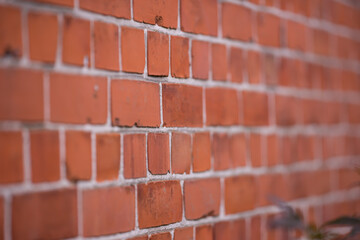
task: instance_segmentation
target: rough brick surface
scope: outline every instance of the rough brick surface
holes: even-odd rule
[[[266,94],[254,92],[243,92],[242,94],[243,106],[243,120],[244,125],[249,126],[269,125],[268,106],[268,98]]]
[[[206,132],[201,132],[203,133],[197,133],[193,135],[193,141],[192,162],[192,167],[194,172],[200,172],[209,170],[211,166],[211,147],[210,134]]]
[[[127,27],[121,27],[121,51],[122,71],[128,72],[143,73],[145,65],[145,46],[144,31],[140,29],[131,28]]]
[[[246,176],[233,177],[225,179],[225,210],[226,214],[231,214],[253,209],[255,205],[256,196],[255,185],[255,180],[253,176],[248,176],[244,175]]]
[[[155,32],[148,32],[147,37],[147,58],[148,56],[147,62],[148,74],[156,76],[168,76],[169,70],[169,37],[168,35]]]
[[[111,133],[107,134],[96,134],[96,156],[97,161],[96,164],[96,172],[97,180],[100,181],[117,179],[119,174],[120,164],[120,134]]]
[[[146,177],[147,172],[146,171],[146,138],[145,134],[130,134],[124,136],[124,178],[137,178]]]
[[[173,132],[171,138],[171,163],[172,173],[176,173],[181,174],[190,172],[191,160],[192,156],[191,141],[191,137],[189,134]]]
[[[231,3],[222,3],[222,33],[224,37],[241,40],[246,41],[252,40],[252,13],[250,9],[245,7],[236,5]]]
[[[200,226],[196,227],[195,234],[197,240],[213,240],[213,229],[211,225],[203,225],[205,226]]]
[[[21,21],[21,13],[19,9],[12,7],[4,6],[0,6],[0,30],[2,34],[0,38],[0,55],[2,56],[6,55],[21,56],[23,51],[22,48],[22,44]],[[6,22],[10,22],[12,24],[6,24]]]
[[[176,229],[174,232],[174,240],[194,240],[193,235],[193,227],[188,227],[186,228]]]
[[[171,74],[173,77],[182,78],[188,78],[189,76],[189,40],[186,38],[175,36],[171,36],[171,56],[170,61],[171,59],[170,65],[171,63]]]
[[[148,168],[150,172],[151,173],[156,175],[157,174],[167,174],[170,170],[170,152],[169,135],[165,133],[149,133],[148,136],[148,146],[147,150],[148,158]]]
[[[130,19],[131,15],[130,10],[130,0],[80,0],[80,8],[86,10],[93,12],[99,13],[104,15],[108,15],[120,18]]]
[[[209,72],[209,63],[210,65],[209,58],[209,45],[207,42],[199,41],[192,41],[191,58],[192,56],[192,72],[193,78],[202,79],[204,80],[208,78]]]
[[[218,80],[225,81],[227,80],[228,67],[227,52],[226,46],[219,44],[212,44],[211,47],[212,71],[212,77],[214,80]]]

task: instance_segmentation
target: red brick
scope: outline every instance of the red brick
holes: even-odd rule
[[[220,240],[225,239],[230,240],[245,239],[245,221],[242,219],[239,220],[222,222],[219,222],[214,225],[214,232],[213,237],[214,235],[214,240]]]
[[[201,127],[203,124],[203,92],[202,88],[198,87],[181,84],[173,84],[170,83],[162,85],[163,115],[164,126],[173,127]]]
[[[280,47],[280,18],[276,16],[271,14],[258,12],[257,18],[257,22],[258,42],[262,45],[276,47]]]
[[[170,60],[171,68],[171,75],[172,77],[183,78],[188,78],[189,76],[189,40],[186,38],[181,37],[177,36],[171,36],[171,56]]]
[[[215,133],[214,135],[213,133],[212,144],[212,152],[214,164],[214,169],[217,170],[222,170],[229,169],[231,166],[230,143],[228,135],[225,133]]]
[[[358,75],[357,76],[354,72],[346,71],[342,71],[341,76],[342,90],[347,91],[360,91],[360,81]]]
[[[323,110],[319,100],[312,99],[302,99],[302,104],[301,102],[303,113],[303,123],[306,124],[315,124],[320,123],[321,117],[323,113]]]
[[[296,138],[291,136],[283,136],[281,140],[282,151],[281,155],[282,154],[281,158],[282,158],[284,164],[289,164],[293,163],[297,161],[297,145]]]
[[[235,169],[235,167],[244,166],[246,165],[246,154],[247,150],[246,139],[244,134],[235,134],[230,137],[230,157],[232,161],[232,165]]]
[[[280,143],[279,139],[276,135],[272,134],[273,135],[268,135],[266,138],[266,145],[267,149],[266,153],[267,161],[267,166],[274,166],[280,163],[282,161],[278,160],[280,159]]]
[[[246,41],[252,41],[252,11],[248,8],[234,4],[230,3],[222,3],[222,33],[223,37],[228,38]]]
[[[4,211],[4,201],[3,197],[0,197],[0,235],[2,240],[4,239],[4,218],[5,220]]]
[[[0,56],[12,55],[16,57],[22,55],[22,42],[21,17],[21,13],[19,9],[13,7],[7,6],[0,6],[0,32],[2,33],[0,37]]]
[[[254,92],[244,92],[242,93],[243,101],[243,116],[244,120],[243,124],[246,126],[256,126],[267,125],[269,124],[268,113],[268,97],[266,93]]]
[[[98,13],[105,15],[108,15],[120,18],[130,19],[131,17],[130,0],[80,0],[80,8],[86,10],[93,12]]]
[[[31,60],[40,61],[47,63],[53,63],[55,62],[57,46],[58,36],[58,21],[56,15],[52,15],[45,13],[37,13],[31,12],[28,16],[28,22],[29,44],[29,52]]]
[[[67,178],[70,180],[91,180],[92,170],[91,134],[89,132],[73,131],[66,131],[66,164]]]
[[[62,44],[63,44],[62,51],[62,59],[64,63],[72,64],[82,66],[90,66],[91,59],[90,58],[90,22],[85,20],[80,19],[69,16],[64,16],[63,33],[63,37]]]
[[[312,44],[313,48],[312,49],[314,53],[321,55],[329,55],[330,49],[330,37],[328,33],[322,30],[314,29],[312,29]]]
[[[339,169],[338,172],[338,188],[341,189],[345,189],[343,190],[349,189],[354,186],[354,183],[359,182],[359,175],[356,170],[352,169],[345,168],[343,169]]]
[[[140,236],[142,237],[137,237],[129,239],[126,240],[148,240],[148,236]]]
[[[147,55],[148,59],[147,63],[148,73],[149,75],[160,76],[168,76],[169,70],[169,36],[161,33],[148,31],[147,38]]]
[[[325,68],[320,65],[314,64],[309,64],[308,67],[308,73],[309,77],[308,82],[309,82],[308,87],[319,89],[321,88],[325,81],[327,81],[328,76],[325,76]]]
[[[292,49],[296,50],[303,51],[307,50],[307,43],[306,45],[307,35],[306,26],[298,22],[293,21],[289,20],[288,22],[287,20],[287,46]]]
[[[230,78],[232,82],[236,82],[238,83],[243,81],[243,69],[242,65],[245,63],[242,49],[236,48],[231,48],[230,53],[229,67],[230,71]]]
[[[89,123],[96,124],[105,123],[107,118],[107,80],[103,77],[96,77],[77,75],[70,75],[54,73],[50,75],[50,119],[55,122],[78,123]]]
[[[284,58],[280,58],[278,78],[278,84],[281,86],[289,87],[293,85],[293,77],[294,73],[293,69],[294,61],[293,59],[286,58],[282,57]]]
[[[85,237],[98,236],[109,234],[113,234],[133,230],[135,226],[135,193],[133,185],[126,187],[116,187],[86,190],[83,193],[83,229]]]
[[[186,227],[188,228],[175,229],[174,232],[174,240],[194,240],[193,237],[193,227]]]
[[[255,216],[250,219],[250,235],[252,240],[261,240],[262,231],[261,230],[261,217],[259,216]]]
[[[126,179],[131,178],[137,178],[146,177],[147,173],[146,164],[146,138],[145,134],[128,134],[124,136],[124,176]]]
[[[195,180],[185,181],[184,186],[184,196],[185,214],[186,218],[191,220],[198,219],[210,216],[216,216],[219,214],[220,202],[220,179],[202,179],[200,180]]]
[[[115,180],[119,177],[120,161],[120,135],[115,133],[111,133],[107,134],[96,134],[96,154],[97,164],[96,168],[97,172],[97,181],[111,180]]]
[[[160,1],[162,0],[134,0],[133,4],[134,18],[135,21],[153,24],[157,24],[157,25],[169,28],[173,28],[173,29],[177,28],[178,10],[178,1],[176,0]]]
[[[358,104],[349,104],[351,103],[347,104],[348,120],[350,124],[359,124],[360,122],[360,105]]]
[[[114,24],[107,23],[96,21],[94,24],[94,33],[95,63],[95,67],[101,69],[109,70],[118,71],[120,70],[119,63],[119,51],[118,26]]]
[[[331,190],[331,172],[328,170],[316,170],[318,171],[307,172],[307,176],[306,178],[308,187],[307,196],[322,195],[326,194],[327,193]],[[355,175],[357,175],[356,172]],[[359,179],[359,178],[360,177],[356,178]],[[317,182],[316,183],[316,184],[313,183]]]
[[[144,32],[142,29],[138,29],[126,27],[121,27],[121,51],[122,71],[128,72],[143,73],[145,65],[145,45]]]
[[[256,198],[256,191],[255,180],[253,176],[248,175],[246,176],[240,176],[228,178],[225,179],[225,210],[226,214],[231,214],[254,209]]]
[[[343,144],[342,140],[343,140],[341,136],[324,136],[322,140],[322,156],[324,160],[342,155],[343,151]]]
[[[307,180],[307,176],[308,178],[307,172],[294,172],[296,173],[292,173],[286,176],[286,180],[288,183],[287,191],[289,192],[289,199],[286,200],[291,200],[301,198],[303,198],[307,196],[308,187]]]
[[[248,78],[248,82],[252,84],[258,84],[260,83],[262,79],[262,75],[260,57],[260,53],[258,52],[252,51],[248,51],[247,56],[247,68]]]
[[[76,237],[78,233],[78,228],[77,224],[78,220],[77,211],[77,195],[75,189],[62,189],[45,192],[40,192],[14,196],[12,200],[12,235],[13,239],[62,239]]]
[[[209,69],[209,43],[201,41],[195,40],[193,40],[192,43],[191,55],[192,59],[192,72],[193,78],[201,79],[204,80],[208,79]]]
[[[206,88],[206,125],[210,126],[213,125],[235,125],[239,123],[239,108],[237,92],[235,90],[217,87],[218,88]]]
[[[194,134],[193,139],[192,164],[193,170],[193,172],[200,172],[209,170],[211,166],[211,147],[210,136],[208,132],[200,132]]]
[[[191,145],[191,138],[190,134],[173,132],[172,134],[171,141],[171,165],[172,173],[182,174],[185,173],[189,173],[190,171],[191,160],[192,156]]]
[[[195,237],[196,235],[196,240],[213,240],[213,229],[211,225],[205,225],[203,226],[197,226],[196,228]]]
[[[60,178],[60,164],[59,135],[57,131],[43,131],[39,130],[37,131],[31,131],[30,136],[31,168],[31,172],[32,182],[38,183],[39,182],[49,182],[58,181]]]
[[[0,132],[0,147],[1,145],[0,152],[0,183],[2,184],[19,182],[23,181],[23,155],[22,136],[21,132]]]
[[[213,44],[211,45],[211,49],[212,57],[211,55],[212,63],[212,78],[215,80],[227,81],[228,66],[227,55],[227,49],[225,45],[219,44]]]
[[[170,158],[169,139],[169,135],[166,133],[149,133],[148,136],[148,167],[149,171],[153,174],[167,174],[170,170]]]
[[[257,189],[258,203],[257,201],[258,206],[264,206],[273,204],[273,203],[269,201],[269,197],[275,197],[280,198],[284,200],[287,199],[286,184],[284,176],[280,174],[263,174],[265,175],[261,175],[257,176]]]
[[[42,73],[37,71],[18,69],[0,69],[0,120],[12,120],[35,121],[43,120],[44,116],[44,112],[43,78]]]
[[[263,149],[262,146],[262,136],[259,134],[252,133],[250,136],[250,147],[251,165],[254,167],[259,167],[263,165],[264,165],[263,156],[264,155],[262,149]]]
[[[298,151],[297,149],[298,155],[298,161],[311,160],[315,159],[314,158],[315,144],[315,138],[312,136],[302,135],[298,135],[297,138],[297,145]]]
[[[173,223],[181,221],[182,217],[182,200],[181,187],[179,181],[164,181],[160,182],[152,182],[145,184],[139,184],[138,187],[137,199],[138,201],[138,214],[139,226],[141,229]]]
[[[191,32],[201,34],[216,36],[217,34],[218,15],[217,14],[218,11],[217,6],[217,0],[182,0],[180,3],[180,8],[181,30],[187,32]]]
[[[171,240],[172,238],[171,234],[168,232],[164,233],[162,233],[154,234],[150,236],[149,240]]]
[[[275,95],[275,99],[276,117],[276,121],[277,125],[284,126],[289,126],[294,125],[299,122],[300,115],[301,111],[300,103],[298,99],[294,97],[290,96]]]
[[[159,85],[155,83],[131,80],[113,80],[111,84],[111,94],[112,98],[111,100],[112,124],[118,126],[147,126],[156,127],[160,126],[160,106]]]
[[[73,0],[29,0],[32,1],[43,3],[46,3],[58,5],[72,7],[74,6],[74,4]]]
[[[263,75],[263,82],[264,80],[266,84],[272,86],[276,86],[278,81],[278,70],[279,68],[277,60],[274,55],[269,53],[265,53],[261,59],[261,64]]]

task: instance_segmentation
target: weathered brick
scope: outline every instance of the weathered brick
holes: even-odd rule
[[[214,169],[217,170],[222,170],[229,169],[232,165],[231,161],[230,148],[230,143],[228,135],[225,133],[215,133],[213,134],[212,143],[212,153],[214,161]]]
[[[108,15],[120,18],[130,19],[131,17],[130,0],[80,0],[80,4],[79,5],[81,9],[87,10],[92,12],[99,13],[104,15]]]
[[[14,196],[12,200],[12,235],[13,239],[57,239],[72,238],[77,236],[78,232],[77,198],[76,189],[62,189],[60,190],[54,190],[47,192],[37,192]]]
[[[83,216],[83,229],[85,237],[98,236],[109,234],[113,234],[132,230],[135,226],[135,193],[133,185],[126,187],[116,187],[86,190],[83,193],[83,210],[82,208]]]
[[[30,131],[30,142],[31,164],[31,171],[32,181],[36,183],[39,182],[49,182],[58,181],[60,178],[60,164],[59,135],[57,131],[43,131],[40,130],[36,131]]]
[[[247,54],[247,68],[248,78],[248,82],[252,84],[258,84],[261,82],[262,78],[261,64],[260,57],[260,53],[255,51],[248,51]]]
[[[154,234],[150,236],[149,240],[171,240],[172,238],[171,234],[168,232],[164,233],[160,233]]]
[[[97,134],[96,137],[96,175],[98,181],[111,180],[115,180],[119,177],[120,161],[120,135],[115,133],[110,133],[108,134]]]
[[[267,125],[269,124],[268,113],[268,97],[266,93],[254,92],[243,92],[242,94],[243,106],[243,124],[246,126],[256,126]]]
[[[316,29],[312,29],[312,51],[317,54],[324,55],[329,55],[330,49],[330,38],[329,33],[323,30]]]
[[[0,149],[0,183],[2,184],[20,182],[24,180],[23,173],[23,145],[22,136],[21,132],[10,132],[0,131],[0,146],[2,146]]]
[[[54,73],[50,75],[50,119],[55,122],[78,123],[89,123],[98,124],[106,122],[107,114],[107,82],[105,77],[99,77],[76,75],[71,75]]]
[[[58,5],[70,7],[73,7],[74,5],[74,0],[30,0],[28,1],[33,1],[42,3],[46,3]]]
[[[183,78],[188,78],[189,76],[189,66],[190,68],[189,59],[189,40],[186,38],[175,36],[171,36],[171,59],[170,57],[171,65],[171,73],[172,77]]]
[[[137,199],[138,201],[138,212],[139,228],[146,228],[168,224],[177,222],[182,220],[182,200],[181,187],[179,181],[164,181],[162,182],[152,182],[145,184],[139,184],[138,187]]]
[[[190,172],[190,167],[192,158],[191,139],[191,135],[184,133],[173,132],[171,138],[171,165],[172,173],[181,174]]]
[[[21,13],[19,9],[11,6],[0,6],[0,32],[2,33],[0,37],[0,56],[11,55],[17,57],[22,55],[22,36],[21,25],[22,27],[21,20]]]
[[[252,11],[248,8],[234,4],[230,3],[222,3],[222,33],[224,37],[229,38],[246,41],[252,41]]]
[[[159,85],[155,83],[131,80],[113,80],[111,84],[111,100],[112,124],[118,126],[147,126],[156,127],[160,126],[160,106]]]
[[[184,228],[179,228],[175,229],[174,234],[174,240],[194,240],[193,235],[193,227],[188,227]]]
[[[121,51],[122,71],[128,72],[143,73],[145,65],[145,45],[144,32],[142,29],[138,29],[126,27],[121,27]]]
[[[239,48],[234,48],[233,46],[230,50],[229,66],[230,72],[230,78],[232,82],[236,82],[238,83],[243,81],[243,69],[242,65],[245,63],[243,54],[243,50]]]
[[[135,21],[153,24],[157,24],[157,25],[169,28],[177,28],[178,10],[178,0],[170,0],[166,1],[158,0],[134,0],[133,4],[134,18]]]
[[[257,24],[258,42],[262,45],[275,47],[279,47],[280,45],[280,33],[281,35],[280,26],[280,18],[274,15],[267,13],[258,12],[257,15]]]
[[[299,120],[301,116],[299,113],[301,113],[301,108],[299,105],[300,103],[298,99],[294,97],[290,96],[275,95],[275,99],[276,117],[276,121],[277,125],[284,126],[289,126],[294,125],[299,122]]]
[[[247,147],[246,138],[244,134],[234,134],[230,136],[230,158],[232,162],[232,166],[233,168],[246,165],[246,157]]]
[[[195,78],[205,80],[208,78],[209,72],[209,63],[210,65],[209,58],[209,43],[203,41],[193,40],[192,43],[191,55],[192,59],[192,72],[193,78]]]
[[[128,134],[124,136],[124,178],[137,178],[146,177],[147,173],[146,164],[146,138],[145,134]]]
[[[215,125],[235,125],[239,123],[239,108],[237,92],[235,90],[217,87],[215,88],[206,88],[206,123],[208,126]]]
[[[286,188],[287,186],[285,180],[286,182],[286,180],[282,174],[263,174],[265,175],[260,175],[256,177],[257,186],[256,184],[257,189],[258,203],[257,201],[258,206],[264,206],[273,204],[269,201],[269,197],[275,197],[283,199],[283,200],[288,199]]]
[[[219,214],[220,202],[220,179],[202,179],[198,180],[185,181],[184,186],[184,194],[185,214],[186,218],[191,220],[203,218],[209,216],[216,216]]]
[[[286,31],[287,35],[287,46],[292,49],[302,51],[306,51],[307,49],[307,31],[306,26],[298,22],[293,21],[289,20],[288,22],[287,20],[287,27]]]
[[[213,227],[210,225],[204,225],[202,226],[197,226],[196,228],[195,237],[196,235],[196,240],[213,240]]]
[[[44,120],[44,108],[43,77],[41,72],[30,70],[7,68],[9,69],[0,69],[0,120],[11,120],[34,121]]]
[[[280,152],[280,143],[279,139],[275,134],[271,134],[266,137],[266,148],[267,166],[273,166],[278,164],[281,162],[280,157],[281,159]]]
[[[193,137],[193,147],[192,156],[193,172],[200,172],[209,170],[211,166],[211,147],[210,136],[208,132],[198,132],[200,133],[195,133]]]
[[[215,80],[226,81],[227,79],[228,68],[227,51],[226,46],[221,44],[213,44],[211,45],[211,49],[212,57],[211,55],[212,63],[212,78]]]
[[[168,76],[169,70],[169,36],[161,33],[148,31],[147,36],[147,59],[148,57],[147,66],[149,75],[160,76]]]
[[[170,158],[169,135],[166,133],[149,133],[148,136],[148,169],[151,173],[155,175],[158,174],[167,174],[170,170]]]
[[[241,220],[217,222],[214,226],[214,232],[213,237],[214,235],[214,240],[220,240],[225,239],[230,240],[245,239],[245,222],[243,219],[239,219]]]
[[[175,127],[199,127],[203,125],[203,105],[202,100],[203,92],[202,88],[198,87],[181,84],[173,84],[170,83],[162,85],[163,115],[164,126]]]
[[[262,166],[264,162],[263,159],[263,154],[264,156],[262,149],[263,143],[262,139],[262,135],[256,133],[252,133],[251,135],[250,133],[250,153],[251,165],[254,167],[258,167]]]

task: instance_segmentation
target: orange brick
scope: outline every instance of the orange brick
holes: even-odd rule
[[[133,4],[134,18],[135,21],[153,24],[157,24],[157,25],[169,28],[173,28],[173,29],[177,28],[178,10],[178,1],[176,0],[160,1],[162,0],[134,0]]]
[[[146,177],[147,173],[146,164],[146,138],[145,134],[128,134],[124,136],[124,177],[128,179],[129,178],[137,178]]]
[[[213,240],[213,229],[211,225],[205,225],[203,226],[197,226],[196,228],[195,237],[196,235],[196,240]]]
[[[262,229],[261,218],[260,216],[255,216],[250,219],[250,229],[251,239],[254,240],[261,240],[262,231],[260,230]]]
[[[172,238],[171,234],[168,232],[164,233],[162,233],[154,234],[150,236],[149,240],[171,240]]]
[[[306,124],[313,124],[320,123],[321,118],[323,111],[320,101],[312,99],[302,99],[302,103],[299,103],[302,105],[303,115],[303,123]]]
[[[73,131],[66,131],[66,162],[67,178],[70,180],[90,180],[92,173],[92,167],[91,144],[91,135],[89,132]]]
[[[251,165],[254,167],[258,167],[263,166],[263,161],[262,140],[262,136],[259,134],[252,133],[250,136],[250,145]]]
[[[63,37],[62,44],[63,42],[62,53],[62,59],[64,63],[72,64],[81,66],[85,66],[89,67],[91,62],[90,55],[90,22],[85,20],[80,19],[69,16],[64,16],[63,33]]]
[[[245,222],[243,219],[239,219],[241,220],[217,222],[214,226],[214,232],[213,237],[214,235],[214,240],[220,240],[225,239],[232,240],[241,239],[245,239]]]
[[[127,27],[121,27],[121,43],[122,71],[128,72],[143,73],[145,65],[145,46],[144,31],[140,29],[131,28]]]
[[[0,152],[0,183],[2,184],[19,182],[23,181],[23,147],[22,136],[21,132],[0,132],[0,147],[1,145]]]
[[[192,180],[184,182],[184,196],[185,214],[186,218],[191,220],[203,218],[209,216],[216,216],[219,214],[220,202],[220,179],[202,179],[200,180]]]
[[[171,75],[172,77],[183,78],[188,78],[189,76],[189,40],[186,38],[175,36],[171,36],[171,59],[170,57],[171,65]]]
[[[169,135],[166,133],[149,133],[148,136],[148,167],[149,171],[153,174],[167,174],[170,170],[170,160],[169,139]]]
[[[208,78],[209,70],[209,43],[201,41],[195,40],[192,43],[191,56],[192,54],[192,72],[193,78],[195,78],[205,80]]]
[[[28,1],[33,1],[42,3],[46,3],[58,5],[72,7],[74,6],[74,4],[73,0],[30,0]]]
[[[174,234],[174,240],[194,240],[193,235],[193,227],[189,227],[185,228],[175,229]]]
[[[83,229],[85,237],[98,236],[109,234],[113,234],[133,230],[135,226],[135,193],[133,185],[126,187],[116,187],[97,189],[85,190],[83,193]]]
[[[278,81],[278,65],[277,60],[274,55],[269,53],[265,53],[262,57],[261,60],[261,64],[263,75],[263,80],[267,85],[276,86]]]
[[[350,124],[356,124],[360,123],[360,104],[349,104],[351,103],[347,104],[348,120]]]
[[[54,73],[50,75],[50,119],[55,122],[78,123],[91,123],[96,124],[105,123],[107,118],[107,80],[103,77],[95,77],[75,75],[60,74]]]
[[[189,173],[190,171],[191,159],[192,150],[191,152],[191,137],[189,134],[183,133],[174,132],[172,133],[171,142],[171,165],[172,173],[182,174],[185,173]]]
[[[212,78],[215,80],[227,81],[228,66],[227,57],[227,50],[225,45],[219,44],[212,44],[211,47],[211,51],[212,55],[211,60],[212,58]]]
[[[244,122],[243,122],[245,126],[256,126],[267,125],[269,124],[268,113],[268,97],[265,93],[253,92],[243,92],[243,114]]]
[[[262,75],[260,57],[260,53],[258,52],[252,51],[248,51],[247,56],[247,66],[248,78],[248,82],[252,84],[258,84],[260,83],[262,79]]]
[[[156,127],[160,126],[160,106],[159,85],[155,83],[131,80],[113,80],[111,84],[111,100],[112,124],[118,126],[147,126]]]
[[[31,60],[40,61],[47,63],[53,63],[55,62],[57,46],[58,36],[58,21],[56,15],[52,15],[45,13],[39,13],[31,12],[28,16],[28,21],[29,43],[29,52]]]
[[[193,172],[200,172],[209,170],[211,166],[211,147],[210,136],[208,132],[198,132],[200,133],[195,133],[193,137],[193,149],[192,156]]]
[[[202,101],[203,97],[203,91],[201,87],[192,86],[181,84],[173,84],[170,83],[162,85],[163,115],[164,126],[171,127],[201,127],[203,124],[203,105]]]
[[[258,12],[257,18],[257,22],[258,42],[262,45],[276,47],[280,47],[280,18],[276,16],[272,15],[268,13],[264,13]]]
[[[273,203],[269,201],[269,197],[275,197],[283,199],[288,199],[286,188],[286,180],[283,175],[279,174],[263,174],[265,175],[261,175],[257,176],[257,186],[258,206],[264,206],[273,204]]]
[[[96,154],[97,164],[96,168],[97,172],[97,180],[100,181],[109,180],[113,180],[117,179],[119,175],[120,163],[120,135],[115,133],[111,133],[107,134],[96,134]]]
[[[80,0],[80,8],[86,10],[93,12],[99,13],[104,15],[108,15],[120,18],[130,19],[131,17],[130,0]]]
[[[312,51],[317,54],[322,55],[329,55],[330,49],[330,37],[328,33],[322,30],[314,29],[312,29],[312,47],[313,45]]]
[[[273,135],[268,135],[266,138],[267,149],[266,153],[267,161],[267,166],[274,166],[281,162],[279,159],[280,159],[280,143],[279,139],[276,135],[272,134]]]
[[[225,181],[225,210],[226,214],[231,214],[245,211],[254,209],[256,198],[255,177],[248,175],[246,176],[241,176],[226,178]]]
[[[30,193],[23,195],[17,195],[12,198],[12,235],[13,239],[59,239],[72,238],[77,236],[78,232],[77,198],[76,189],[62,189],[60,190],[54,190],[47,192]]]
[[[231,48],[230,53],[229,67],[230,71],[230,78],[232,82],[236,82],[238,83],[243,81],[243,69],[242,64],[244,64],[245,63],[242,49],[236,48],[232,47],[234,48]]]
[[[59,135],[57,131],[31,131],[30,136],[31,170],[32,182],[49,182],[58,181],[60,178],[60,164]]]
[[[212,153],[214,161],[214,169],[217,170],[222,170],[229,169],[231,166],[230,144],[228,135],[225,133],[215,133],[214,135],[213,133],[212,144]]]
[[[246,154],[247,150],[246,139],[244,134],[235,134],[230,137],[230,158],[232,161],[232,167],[246,166]]]
[[[301,107],[298,105],[300,104],[299,100],[294,97],[290,96],[275,95],[275,99],[276,117],[276,121],[277,125],[284,126],[289,126],[294,125],[299,122],[300,117],[299,113],[301,113]]]
[[[222,3],[222,31],[223,37],[228,38],[246,41],[252,41],[252,11],[248,8],[234,4],[230,3]]]
[[[7,6],[0,6],[0,32],[2,33],[0,37],[0,56],[11,55],[17,57],[22,55],[22,44],[21,17],[21,13],[19,9],[13,7]]]
[[[181,221],[182,217],[182,200],[181,187],[178,181],[160,181],[158,182],[150,182],[146,184],[139,184],[138,187],[137,199],[138,203],[138,219],[140,228],[146,228],[163,225],[169,224]]]
[[[216,36],[217,34],[218,17],[217,12],[218,12],[217,5],[217,0],[182,0],[180,3],[180,10],[181,30],[187,32],[191,32],[201,34]]]
[[[298,22],[293,21],[289,20],[291,21],[287,21],[287,46],[292,49],[302,51],[306,51],[307,49],[307,43],[306,45],[307,35],[306,26]]]
[[[94,24],[94,33],[95,63],[95,67],[101,69],[109,70],[118,71],[120,70],[119,63],[119,53],[118,26],[114,24],[107,23],[96,21]]]
[[[148,236],[140,236],[142,237],[137,237],[129,239],[126,240],[148,240]]]
[[[237,92],[235,90],[217,87],[215,88],[206,88],[206,125],[210,126],[215,125],[235,125],[239,123],[239,109]]]
[[[4,235],[4,218],[5,220],[4,211],[4,201],[3,197],[0,197],[0,235],[2,239]]]
[[[314,158],[315,144],[315,139],[313,136],[303,135],[298,135],[297,138],[297,145],[298,151],[297,149],[298,155],[298,161],[311,160],[315,159]]]
[[[148,31],[147,38],[147,59],[148,57],[147,66],[149,75],[160,76],[168,76],[169,70],[169,36],[161,33]]]
[[[43,120],[44,116],[43,87],[43,77],[41,72],[19,69],[0,69],[0,120],[12,120],[35,121]]]

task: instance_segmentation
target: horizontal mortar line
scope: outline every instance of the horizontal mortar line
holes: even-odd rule
[[[97,182],[96,180],[83,181],[73,182],[66,179],[63,179],[57,182],[39,183],[26,182],[15,184],[0,185],[0,192],[5,196],[17,195],[35,192],[40,192],[58,190],[65,188],[74,188],[76,187],[82,190],[87,190],[99,188],[116,187],[121,187],[147,183],[151,181],[168,181],[197,180],[213,178],[224,178],[251,175],[256,176],[270,174],[277,174],[288,175],[294,173],[304,172],[307,173],[319,170],[329,170],[352,169],[354,162],[358,161],[360,156],[353,156],[349,157],[335,157],[325,160],[320,159],[303,161],[286,165],[282,164],[272,167],[261,167],[255,168],[247,166],[248,167],[239,167],[235,169],[231,169],[219,171],[212,170],[205,172],[185,174],[172,174],[168,173],[167,175],[151,175],[147,178],[129,179]]]
[[[239,213],[231,214],[223,216],[212,216],[201,219],[193,220],[186,220],[184,221],[161,226],[143,229],[135,230],[129,232],[121,233],[106,236],[92,237],[82,238],[80,239],[105,240],[113,240],[121,238],[129,238],[144,235],[150,235],[155,233],[166,232],[171,231],[178,228],[189,227],[195,227],[203,225],[210,225],[215,224],[219,222],[226,221],[232,221],[242,219],[247,219],[254,216],[263,215],[278,213],[281,211],[277,207],[270,205],[272,206],[267,206],[256,208],[253,210],[246,211]],[[304,207],[314,206],[326,204],[333,204],[340,203],[346,201],[351,201],[356,200],[360,198],[359,191],[356,189],[351,189],[353,190],[338,191],[321,195],[314,196],[293,200],[287,203],[295,208]]]
[[[213,81],[188,78],[181,79],[170,76],[163,77],[149,76],[142,74],[123,72],[110,72],[105,70],[97,69],[80,68],[66,65],[54,67],[50,67],[45,64],[37,63],[29,63],[23,64],[18,62],[8,61],[10,59],[0,59],[0,68],[9,67],[7,68],[18,67],[24,69],[38,70],[43,71],[46,73],[56,73],[68,75],[76,75],[100,77],[106,77],[112,80],[118,80],[127,79],[134,80],[157,83],[173,83],[208,88],[215,87],[219,87],[232,89],[242,91],[244,90],[278,94],[278,95],[293,96],[304,99],[312,99],[327,100],[332,102],[335,100],[349,102],[360,103],[360,96],[356,91],[332,90],[326,90],[318,88],[294,87],[289,87],[276,85],[272,85],[264,83],[258,84],[252,84],[245,82],[239,82],[239,83],[228,81]]]
[[[338,35],[346,37],[354,37],[354,34],[357,38],[357,41],[360,41],[360,30],[354,29],[322,19],[315,18],[302,16],[302,15],[293,13],[289,11],[284,11],[278,8],[266,6],[259,5],[247,2],[230,0],[220,1],[221,2],[227,2],[246,7],[256,12],[270,13],[281,18],[285,20],[290,20],[301,23],[309,27],[327,31],[328,32],[336,32]],[[56,13],[67,14],[73,15],[74,13],[81,17],[94,20],[106,20],[115,23],[129,22],[138,27],[147,27],[148,25],[155,26],[150,24],[138,22],[133,19],[123,19],[101,14],[88,11],[82,9],[78,9],[66,7],[62,7],[57,5],[44,4],[33,2],[22,1],[4,0],[0,0],[0,3],[4,3],[15,6],[20,6],[25,8],[29,10],[33,10],[35,11],[40,10],[44,11],[44,10]],[[176,31],[179,29],[169,29],[160,27],[169,31]]]

